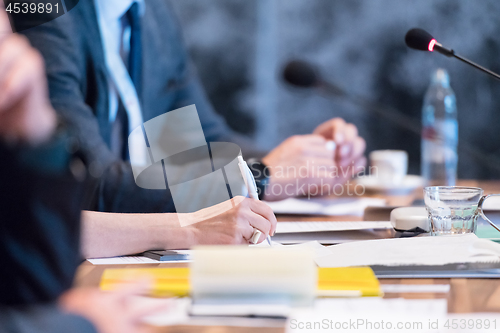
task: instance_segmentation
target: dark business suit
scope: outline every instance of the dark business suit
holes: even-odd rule
[[[111,126],[108,119],[109,107],[107,72],[94,4],[93,0],[81,0],[77,6],[68,13],[50,22],[23,32],[34,46],[41,51],[46,63],[51,100],[56,110],[71,126],[75,127],[83,146],[92,156],[90,171],[96,174],[102,173],[101,181],[95,191],[94,209],[111,212],[173,212],[174,208],[169,190],[145,190],[136,186],[129,163],[122,160],[111,152],[110,147]],[[231,131],[221,117],[215,113],[207,99],[199,80],[188,58],[181,36],[177,22],[165,0],[146,0],[146,9],[142,21],[142,88],[139,96],[143,112],[143,120],[147,121],[166,112],[192,104],[196,105],[207,141],[229,141],[239,144],[247,155],[259,155],[246,141]]]
[[[2,271],[0,275],[0,304],[5,305],[23,305],[38,302],[46,303],[53,301],[64,291],[70,288],[75,271],[82,259],[80,252],[80,216],[85,187],[68,169],[73,159],[66,149],[66,140],[58,137],[50,144],[37,148],[7,148],[0,145],[0,182],[2,189],[0,193],[0,266]]]
[[[60,132],[51,142],[36,148],[18,146],[9,148],[0,143],[0,224],[0,332],[94,332],[92,325],[83,318],[63,313],[53,305],[59,296],[71,286],[76,269],[81,262],[80,247],[80,220],[81,208],[87,185],[85,183],[85,168],[81,159],[68,152],[68,136]]]
[[[97,333],[96,329],[89,321],[82,317],[62,312],[54,305],[32,305],[23,307],[14,307],[4,308],[0,307],[0,332],[5,333]]]

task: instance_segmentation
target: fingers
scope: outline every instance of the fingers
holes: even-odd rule
[[[140,278],[134,280],[130,283],[126,283],[118,287],[116,291],[118,296],[122,299],[125,299],[131,296],[138,296],[148,294],[152,287],[154,283],[154,277],[141,276]]]
[[[364,154],[366,147],[366,142],[363,138],[359,137],[357,137],[353,142],[352,148],[352,152],[351,156],[355,158],[359,158],[360,157]]]
[[[339,158],[343,158],[351,155],[353,142],[358,136],[358,131],[356,127],[352,124],[344,124],[343,128],[342,129],[343,133],[337,132],[339,137],[340,135],[342,139],[342,142],[339,142],[339,148],[337,154]]]
[[[0,46],[0,80],[5,76],[9,69],[13,67],[13,65],[21,61],[25,53],[29,51],[30,46],[26,39],[22,37],[17,36],[14,38],[9,38],[3,42]]]
[[[306,135],[296,135],[291,137],[290,139],[294,144],[295,145],[315,145],[320,146],[325,145],[327,141],[323,136],[314,134],[310,134]]]
[[[3,1],[0,1],[0,44],[1,44],[3,40],[12,34],[12,30],[7,14],[4,10],[4,6]]]
[[[327,145],[326,144],[321,146],[317,146],[305,147],[302,157],[309,158],[311,158],[311,160],[319,159],[323,159],[333,161],[335,154],[335,150],[328,149]]]
[[[251,219],[248,220],[248,222],[252,227],[254,229],[259,230],[262,234],[259,238],[259,242],[266,238],[267,236],[271,234],[271,228],[272,226],[268,220],[259,215],[255,214],[253,215]],[[247,239],[251,242],[253,235],[254,231],[252,231],[252,235]]]
[[[343,130],[346,123],[342,118],[335,118],[321,124],[315,129],[313,133],[319,135],[323,136],[326,140],[334,140],[338,144],[342,143],[344,138],[343,137]]]
[[[363,155],[366,148],[366,144],[365,140],[359,137],[356,137],[353,142],[349,144],[345,144],[339,148],[339,152],[336,159],[339,166],[343,167],[347,166],[359,158]]]
[[[346,140],[346,132],[345,134],[347,124],[343,119],[339,118],[334,118],[331,123],[332,131],[332,140],[333,140],[339,145],[343,144]]]
[[[0,95],[0,110],[7,110],[11,108],[33,88],[33,84],[34,78],[33,74],[40,70],[40,56],[35,51],[31,50],[24,54],[24,56],[15,63],[14,67],[10,69],[6,76],[0,78],[0,91],[2,92]]]
[[[290,144],[294,151],[297,156],[302,156],[333,159],[334,151],[328,148],[328,141],[324,137],[317,135],[301,135],[299,136],[294,136],[290,138]]]
[[[356,126],[350,123],[346,123],[348,124],[345,124],[344,129],[345,141],[348,142],[352,142],[357,136],[358,138],[358,131]]]
[[[173,299],[159,298],[145,298],[135,304],[129,308],[131,318],[132,322],[138,324],[142,323],[144,318],[153,315],[159,315],[165,313],[175,306]],[[133,332],[139,332],[138,330]]]
[[[249,219],[244,221],[243,225],[240,225],[239,227],[241,234],[242,238],[238,240],[240,244],[249,244],[253,235],[255,229],[252,225],[250,221],[251,220],[253,219],[253,217]]]
[[[259,215],[264,219],[256,219],[255,222],[256,224],[250,223],[255,227],[262,231],[267,235],[273,235],[276,229],[277,220],[275,215],[271,208],[266,204],[262,202],[255,200],[251,200],[250,207],[251,211]],[[258,224],[261,224],[264,229],[261,229]]]
[[[353,148],[353,143],[359,136],[358,130],[356,126],[352,124],[346,122],[341,118],[335,118],[322,124],[312,133],[322,135],[325,139],[329,140],[333,140],[339,146],[339,150],[338,154],[341,156],[346,156],[350,155]]]

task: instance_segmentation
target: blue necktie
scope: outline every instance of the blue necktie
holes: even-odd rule
[[[126,15],[131,28],[130,44],[130,48],[127,67],[129,74],[137,92],[138,97],[141,98],[142,58],[141,33],[141,21],[139,4],[135,1],[127,12]],[[128,116],[123,105],[123,101],[120,99],[116,118],[112,126],[111,141],[111,150],[124,160],[129,160],[128,139],[129,131],[128,120]]]
[[[141,94],[142,74],[142,54],[141,31],[141,21],[139,4],[135,1],[126,13],[131,29],[130,48],[128,69],[132,80],[135,86],[139,98]]]

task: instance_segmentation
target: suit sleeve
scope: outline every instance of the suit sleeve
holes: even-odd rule
[[[61,131],[48,143],[39,147],[11,147],[0,144],[0,183],[2,187],[0,194],[0,266],[2,270],[0,277],[0,305],[17,306],[35,303],[53,302],[65,291],[71,287],[75,271],[81,262],[80,247],[80,218],[82,201],[86,191],[86,172],[83,160],[68,150],[69,137],[65,131]]]
[[[95,327],[87,320],[82,317],[61,312],[56,306],[47,305],[45,306],[31,306],[20,308],[0,308],[0,332],[7,333],[69,333],[97,333]]]
[[[99,179],[95,184],[93,191],[93,200],[85,209],[107,212],[128,213],[145,213],[174,212],[175,208],[169,190],[149,190],[138,187],[135,183],[130,163],[122,161],[112,153],[103,138],[105,134],[101,128],[106,128],[109,124],[100,124],[98,120],[108,117],[98,117],[94,112],[94,108],[100,112],[107,112],[106,107],[90,107],[97,102],[90,97],[102,92],[90,91],[97,88],[87,84],[87,80],[92,80],[92,75],[96,75],[94,66],[99,65],[89,58],[88,46],[82,38],[82,29],[87,29],[78,24],[82,22],[77,7],[70,12],[52,21],[23,32],[28,38],[33,46],[39,50],[44,57],[49,84],[50,97],[52,104],[59,115],[71,128],[79,140],[82,149],[89,158],[89,173]],[[79,6],[85,5],[81,2]]]
[[[132,213],[145,213],[176,212],[170,190],[150,190],[141,188],[136,185],[130,164],[114,156],[104,139],[107,134],[105,129],[109,128],[108,117],[97,112],[107,112],[108,105],[96,105],[95,96],[107,93],[89,83],[96,82],[97,66],[103,66],[104,59],[96,59],[91,54],[90,49],[99,45],[94,39],[91,46],[85,38],[85,29],[99,29],[88,22],[89,18],[84,12],[92,7],[82,1],[72,11],[52,21],[23,32],[44,57],[48,76],[51,102],[58,113],[74,130],[89,158],[89,172],[99,178],[94,190],[94,200],[90,206],[85,208],[107,212]],[[177,86],[168,93],[172,97],[163,107],[164,113],[187,105],[196,104],[207,141],[227,141],[239,144],[247,156],[256,154],[248,140],[230,130],[220,115],[216,114],[206,96],[195,71],[191,65],[180,36],[179,28],[175,21],[171,11],[166,8],[164,1],[148,1],[149,8],[155,7],[153,13],[159,17],[150,18],[165,25],[161,38],[174,52],[175,56],[172,62],[178,62]],[[100,31],[96,30],[90,35],[98,36]]]

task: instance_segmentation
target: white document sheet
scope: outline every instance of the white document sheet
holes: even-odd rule
[[[339,244],[356,241],[371,240],[393,238],[395,231],[392,229],[362,229],[360,230],[350,230],[330,231],[312,232],[290,233],[277,233],[272,237],[272,241],[284,244],[295,244],[314,241],[318,241],[319,243],[328,245],[335,244]]]
[[[366,207],[371,206],[386,206],[386,200],[379,198],[342,197],[340,198],[300,198],[291,198],[275,202],[266,202],[273,210],[277,214],[290,214],[313,215],[328,215],[332,216],[341,215],[349,215],[362,216]]]
[[[190,258],[182,260],[166,260],[160,261],[141,255],[136,256],[122,256],[116,257],[104,258],[86,259],[94,265],[122,265],[141,264],[145,264],[174,263],[186,263],[191,262]],[[191,255],[191,250],[175,250],[177,253]]]
[[[376,297],[362,297],[360,298],[331,298],[317,299],[313,309],[318,312],[327,311],[333,313],[368,314],[396,314],[413,313],[443,315],[447,313],[447,299],[411,299],[397,298],[387,299]]]
[[[277,227],[276,233],[300,233],[311,232],[334,231],[358,230],[369,229],[393,229],[391,222],[373,222],[371,221],[367,222],[361,221],[333,222],[322,222],[278,222]]]
[[[319,267],[337,267],[379,265],[388,265],[392,266],[403,265],[441,265],[454,263],[477,262],[500,262],[500,244],[480,238],[473,234],[464,235],[389,239],[346,243],[327,247],[330,254],[314,258]]]
[[[450,284],[423,284],[425,285],[419,284],[381,284],[381,288],[384,293],[448,293],[450,290]]]
[[[145,264],[160,263],[160,261],[155,260],[142,256],[123,256],[119,257],[103,258],[88,259],[86,260],[95,265],[120,265],[141,264]]]

